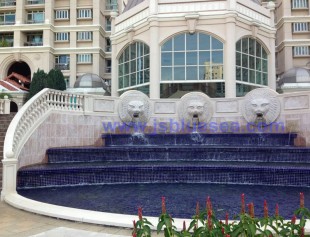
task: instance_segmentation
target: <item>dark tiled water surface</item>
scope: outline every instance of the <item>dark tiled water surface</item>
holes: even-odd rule
[[[184,218],[191,218],[195,213],[196,202],[199,201],[201,208],[205,208],[206,197],[210,195],[216,215],[220,218],[224,218],[226,211],[230,213],[230,219],[240,212],[240,197],[243,192],[245,195],[246,203],[254,202],[256,216],[262,217],[264,200],[267,200],[269,208],[270,215],[273,215],[276,203],[279,203],[280,215],[288,219],[292,217],[293,213],[299,206],[299,193],[304,191],[306,208],[310,206],[310,188],[294,187],[261,186],[243,185],[198,184],[197,184],[115,184],[111,185],[100,185],[50,188],[28,189],[18,190],[18,193],[28,198],[48,203],[64,206],[97,211],[136,215],[138,206],[143,207],[143,214],[150,216],[159,216],[161,209],[161,197],[165,195],[166,199],[167,210],[173,217]]]

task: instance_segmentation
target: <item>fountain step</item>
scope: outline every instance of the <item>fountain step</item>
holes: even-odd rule
[[[49,163],[63,163],[86,162],[115,161],[139,161],[143,162],[154,161],[194,161],[234,161],[269,162],[282,162],[305,163],[310,163],[310,148],[286,147],[248,147],[244,146],[240,147],[197,145],[187,146],[120,146],[108,147],[56,148],[51,148],[47,150],[48,160]]]
[[[303,165],[298,166],[284,165],[254,164],[240,163],[205,163],[198,162],[184,163],[160,163],[149,165],[141,165],[138,163],[130,164],[121,162],[117,166],[114,162],[110,164],[105,164],[101,163],[72,165],[66,166],[59,164],[50,165],[46,168],[42,165],[24,168],[19,171],[17,179],[18,188],[28,188],[52,186],[58,186],[100,184],[127,183],[177,183],[224,183],[247,184],[255,184],[310,187],[310,167]]]
[[[124,146],[129,145],[188,145],[192,144],[207,145],[218,145],[241,146],[272,146],[294,146],[294,140],[297,135],[288,133],[251,133],[237,134],[233,133],[227,134],[206,134],[192,133],[190,134],[140,134],[136,135],[126,134],[106,134],[102,135],[106,146],[114,146],[120,145]]]

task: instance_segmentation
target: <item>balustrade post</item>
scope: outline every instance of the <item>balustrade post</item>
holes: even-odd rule
[[[0,114],[3,114],[4,112],[4,105],[3,100],[0,100]]]
[[[4,114],[10,114],[10,99],[9,101],[8,96],[4,96]]]

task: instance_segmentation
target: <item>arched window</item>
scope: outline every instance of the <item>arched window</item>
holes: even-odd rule
[[[149,51],[149,46],[141,42],[135,42],[126,47],[122,54],[120,55],[119,60],[119,67],[118,65],[119,71],[118,75],[119,85],[119,89],[123,89],[134,88],[138,86],[148,84],[149,82],[149,70],[150,66]]]
[[[163,44],[161,48],[161,82],[174,81],[180,82],[185,81],[215,80],[223,80],[223,43],[217,39],[207,34],[201,33],[192,34],[184,33],[175,36]]]
[[[268,65],[267,54],[265,50],[259,42],[254,39],[250,38],[242,38],[237,42],[236,47],[236,79],[237,81],[249,83],[259,85],[268,85]]]

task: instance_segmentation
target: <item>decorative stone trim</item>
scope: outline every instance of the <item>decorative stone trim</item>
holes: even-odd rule
[[[183,96],[182,97],[179,106],[178,110],[179,118],[180,120],[185,122],[185,123],[188,127],[192,127],[196,126],[200,127],[205,125],[211,118],[213,114],[213,107],[209,97],[205,94],[200,92],[190,92]]]
[[[120,119],[129,126],[133,126],[137,123],[147,123],[150,118],[151,110],[149,99],[145,94],[139,91],[137,91],[131,90],[133,91],[128,91],[123,94],[120,98],[121,99],[118,106],[118,110]]]
[[[268,88],[258,88],[247,93],[244,99],[242,106],[242,113],[247,122],[252,124],[255,126],[259,125],[264,126],[268,125],[275,121],[279,117],[281,109],[280,100],[277,98],[278,94],[277,92]]]

